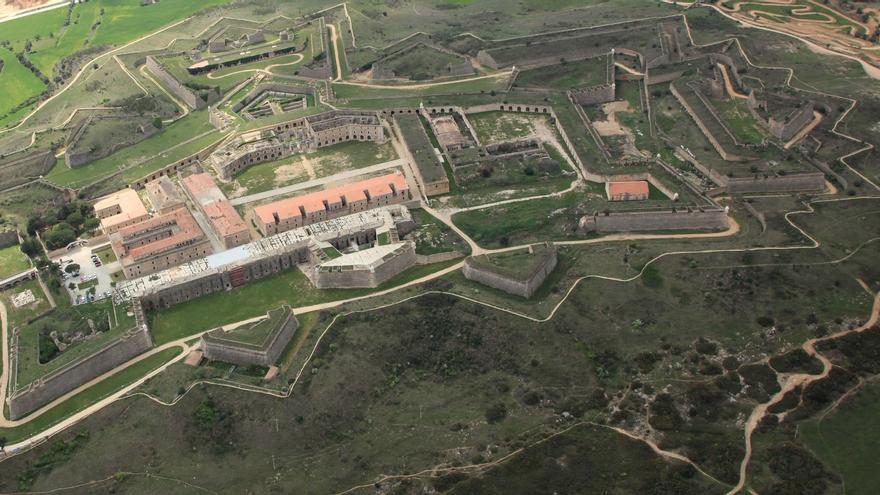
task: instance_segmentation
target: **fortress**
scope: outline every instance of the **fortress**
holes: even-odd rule
[[[494,255],[483,255],[467,257],[462,271],[466,278],[513,295],[529,299],[543,283],[556,266],[558,261],[558,255],[557,248],[551,243],[531,245],[524,251]]]
[[[275,364],[283,351],[294,335],[298,327],[298,322],[289,305],[284,305],[267,313],[266,318],[254,323],[228,331],[221,329],[216,329],[204,334],[201,338],[200,345],[204,357],[210,360],[226,362],[242,366],[260,366],[267,367]]]
[[[262,162],[281,159],[293,154],[314,151],[321,147],[353,140],[383,143],[387,141],[383,127],[376,113],[363,111],[339,111],[335,110],[301,118],[240,135],[210,155],[209,161],[221,179],[230,180],[238,173],[251,166]]]
[[[219,291],[234,289],[255,280],[301,265],[317,265],[327,260],[321,245],[343,250],[354,245],[367,245],[377,241],[377,230],[396,231],[398,225],[412,222],[411,216],[405,206],[393,205],[365,211],[291,230],[242,245],[146,276],[119,282],[114,290],[114,298],[118,304],[131,299],[139,299],[145,309],[164,308]]]

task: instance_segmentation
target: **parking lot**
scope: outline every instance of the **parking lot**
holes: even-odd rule
[[[109,297],[112,291],[112,281],[111,274],[121,271],[120,263],[114,259],[106,263],[102,261],[99,267],[92,259],[93,253],[106,251],[109,247],[109,242],[95,246],[78,246],[71,249],[64,254],[51,260],[61,265],[64,278],[62,282],[70,295],[73,304],[81,304]],[[72,263],[77,263],[80,267],[79,276],[73,276],[63,270]],[[89,294],[91,286],[95,289],[93,295]],[[74,283],[74,288],[69,287]]]

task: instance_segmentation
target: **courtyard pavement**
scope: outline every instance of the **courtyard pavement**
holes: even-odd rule
[[[106,298],[105,294],[112,293],[111,274],[121,270],[121,264],[117,261],[102,264],[99,268],[95,266],[91,259],[92,253],[109,247],[109,242],[93,246],[78,246],[51,260],[58,263],[62,266],[62,273],[67,277],[61,282],[69,294],[74,305],[86,302],[87,288],[80,290],[77,285],[84,283],[93,278],[97,279],[98,283],[95,287],[94,301]],[[80,265],[80,272],[78,277],[72,277],[64,271],[64,267],[71,263],[76,263]],[[71,290],[68,286],[72,281],[78,287]]]

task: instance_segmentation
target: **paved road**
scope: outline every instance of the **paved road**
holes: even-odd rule
[[[405,161],[399,158],[393,160],[362,168],[350,170],[333,175],[303,182],[263,192],[232,199],[230,201],[232,205],[236,206],[267,199],[277,196],[286,195],[298,191],[323,185],[327,183],[346,179],[369,173],[380,171],[391,168],[404,166]]]

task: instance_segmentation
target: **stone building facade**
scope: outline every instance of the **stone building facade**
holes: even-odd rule
[[[403,203],[409,199],[409,190],[405,179],[400,173],[393,173],[295,197],[282,200],[255,207],[251,213],[252,222],[264,236],[272,235],[319,222],[387,205]]]
[[[189,211],[183,206],[169,213],[157,216],[113,233],[110,237],[111,247],[118,258],[127,277],[132,278],[143,276],[195,259],[204,257],[211,253],[210,242]]]
[[[375,112],[338,110],[326,112],[278,124],[240,135],[214,152],[210,157],[210,162],[221,179],[230,180],[238,173],[255,164],[284,158],[292,154],[313,151],[321,147],[349,141],[370,141],[382,144],[387,141],[382,124]]]
[[[596,213],[582,217],[579,222],[579,228],[586,232],[623,232],[669,230],[723,230],[729,228],[729,219],[725,209],[715,208],[694,209],[617,212]]]

